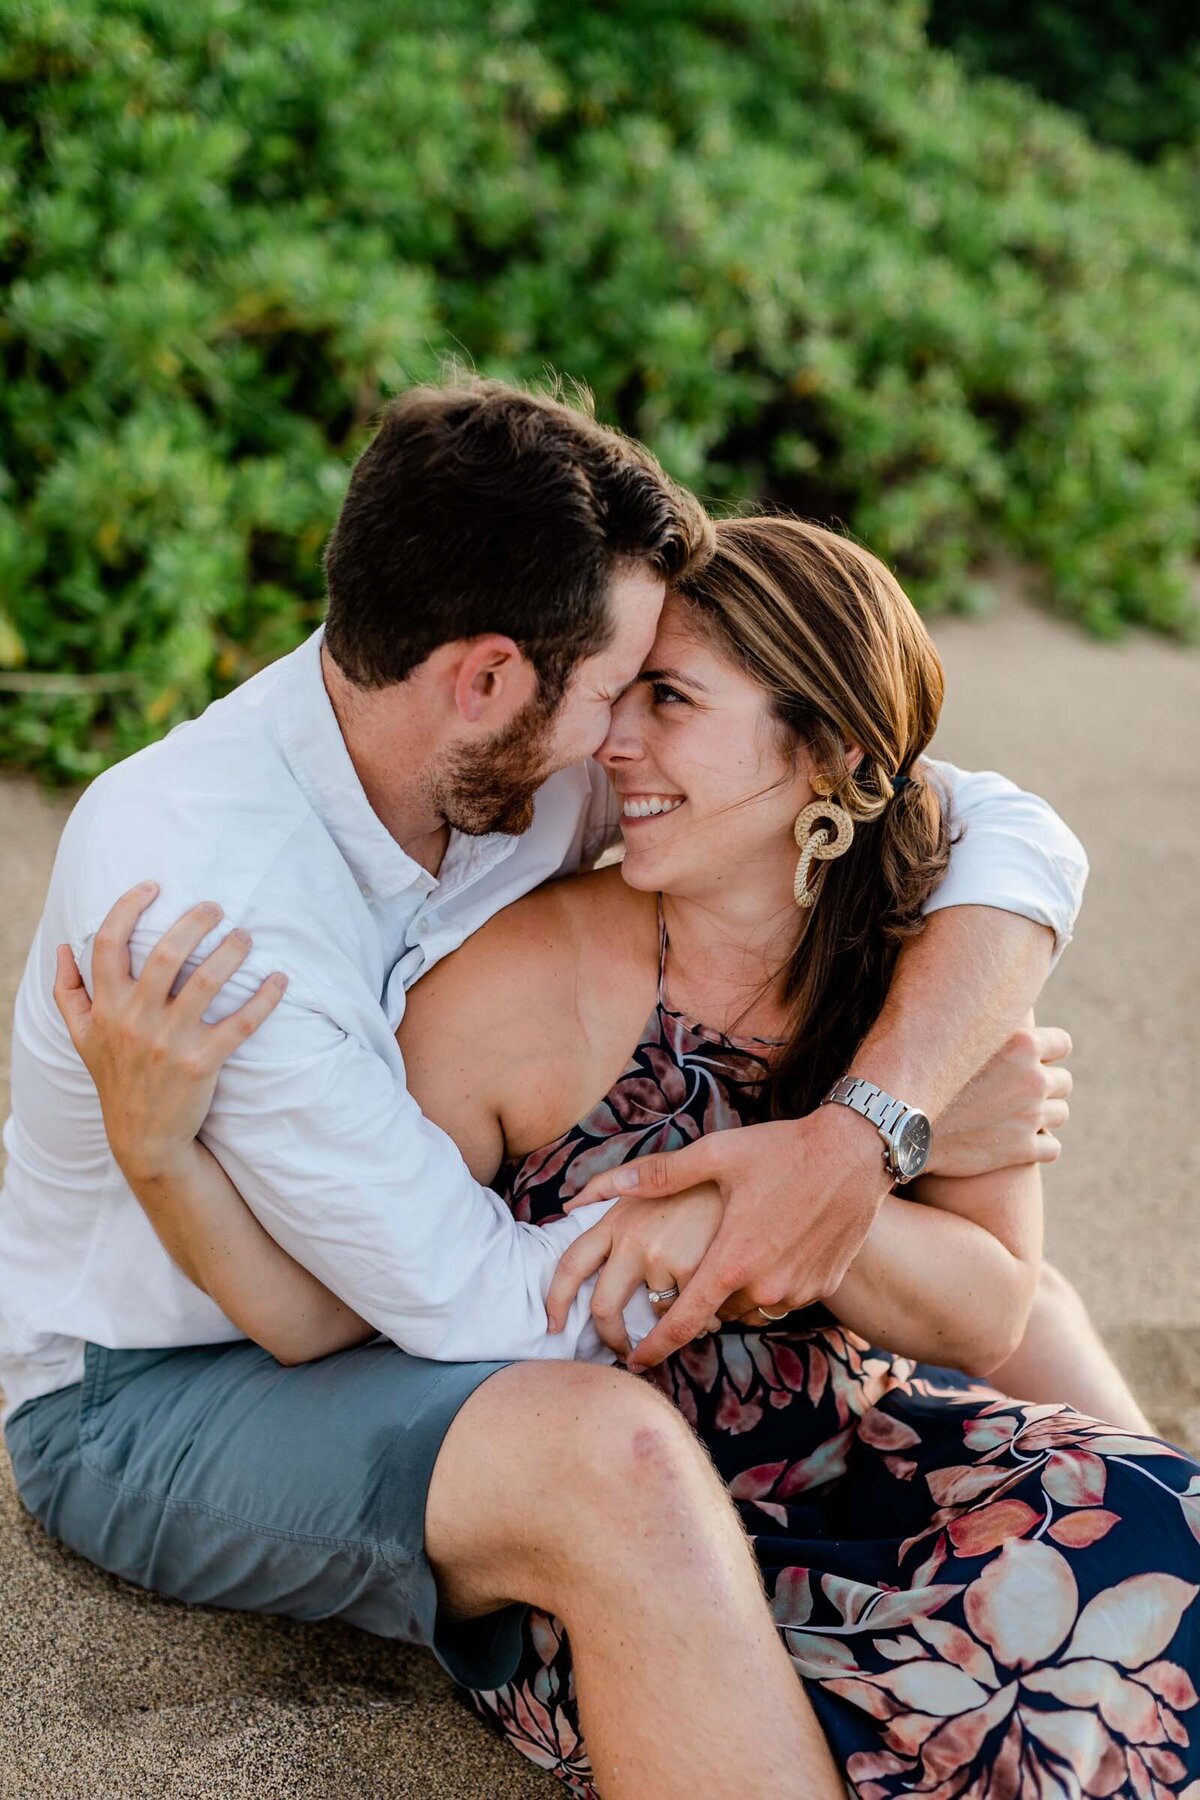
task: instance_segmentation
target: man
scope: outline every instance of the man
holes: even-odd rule
[[[425,1644],[472,1686],[500,1685],[516,1657],[516,1599],[546,1606],[570,1627],[589,1742],[606,1795],[673,1794],[681,1743],[693,1745],[689,1793],[800,1792],[786,1772],[819,1764],[824,1749],[757,1595],[734,1514],[684,1425],[643,1385],[578,1359],[601,1354],[584,1289],[559,1334],[546,1334],[544,1298],[558,1259],[596,1215],[592,1206],[542,1230],[518,1224],[409,1099],[393,1035],[410,983],[506,902],[597,854],[612,829],[606,782],[586,761],[651,644],[666,583],[709,551],[708,521],[643,450],[556,401],[484,383],[404,396],[356,467],[327,555],[329,614],[321,634],[196,720],[95,783],[68,823],[17,1005],[9,1166],[0,1221],[0,1373],[13,1408],[7,1431],[23,1499],[50,1530],[105,1567],[180,1598],[350,1621]],[[160,883],[132,938],[134,968],[154,982],[157,944],[199,893],[215,896],[192,961],[213,947],[220,916],[254,942],[227,941],[240,972],[209,1016],[255,1006],[262,978],[286,968],[289,992],[223,1067],[202,1134],[271,1236],[387,1339],[301,1367],[284,1368],[245,1341],[202,1291],[205,1260],[223,1249],[194,1236],[170,1258],[109,1152],[95,1091],[51,999],[55,944],[70,943],[84,971],[114,948],[96,935],[115,897],[148,872]],[[966,828],[926,932],[903,953],[887,1008],[853,1064],[856,1073],[936,1117],[1023,1018],[1073,920],[1086,869],[1080,846],[1045,807],[995,777],[957,777],[954,811]],[[640,1351],[650,1361],[691,1336],[730,1295],[744,1307],[802,1305],[838,1282],[891,1182],[871,1123],[832,1106],[807,1119],[723,1134],[641,1172],[656,1187],[715,1177],[726,1199],[725,1226],[701,1272]],[[695,1611],[657,1608],[654,1591],[667,1576]],[[142,1175],[153,1184],[157,1145],[144,1144]]]

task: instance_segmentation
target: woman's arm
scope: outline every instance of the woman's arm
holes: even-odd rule
[[[185,1275],[213,1299],[235,1326],[285,1364],[309,1360],[365,1340],[373,1330],[268,1235],[214,1156],[195,1139],[211,1100],[219,1068],[233,1046],[250,1035],[283,995],[284,983],[265,983],[258,995],[216,1027],[202,1026],[202,1016],[211,997],[246,958],[249,942],[233,934],[188,978],[154,1035],[137,1030],[133,1019],[120,1019],[118,995],[137,988],[124,970],[126,988],[120,980],[121,942],[150,894],[136,891],[116,904],[97,940],[92,971],[102,1028],[68,946],[60,946],[54,997],[100,1095],[110,1149],[165,1249]],[[212,927],[208,911],[198,907],[165,933],[156,954],[167,990],[191,950]]]
[[[938,1124],[939,1166],[901,1194],[888,1195],[861,1251],[827,1304],[841,1321],[878,1346],[981,1376],[1000,1366],[1020,1344],[1035,1294],[1041,1259],[1042,1205],[1040,1162],[1056,1158],[1060,1146],[1052,1133],[1066,1123],[1072,1080],[1064,1062],[1072,1047],[1068,1033],[1037,1028],[1033,1013],[950,1106]]]
[[[1039,1168],[1033,1165],[965,1179],[927,1178],[916,1200],[887,1196],[865,1242],[837,1290],[824,1302],[838,1320],[877,1347],[981,1376],[1005,1360],[1020,1342],[1036,1285],[1040,1260],[1041,1194]],[[630,1355],[622,1312],[635,1288],[646,1278],[644,1258],[627,1254],[624,1233],[631,1228],[639,1247],[650,1245],[649,1277],[655,1287],[682,1286],[703,1258],[719,1227],[723,1203],[714,1183],[665,1200],[625,1196],[562,1257],[546,1302],[553,1330],[583,1279],[600,1271],[592,1307],[602,1339],[620,1356]],[[721,1316],[761,1324],[757,1308],[741,1316],[726,1309]]]
[[[1002,1363],[1020,1344],[1034,1296],[1040,1267],[1042,1214],[1040,1168],[1030,1165],[963,1179],[926,1177],[905,1197],[888,1195],[861,1250],[827,1304],[838,1320],[876,1346],[981,1377]]]
[[[167,1165],[159,1162],[153,1174],[143,1173],[125,1145],[113,1145],[114,1156],[169,1255],[189,1278],[215,1301],[232,1323],[284,1365],[317,1359],[374,1337],[373,1328],[295,1260],[267,1234],[213,1154],[195,1139],[180,1148],[178,1159]]]

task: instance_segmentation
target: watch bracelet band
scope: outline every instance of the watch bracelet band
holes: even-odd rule
[[[846,1105],[868,1120],[889,1140],[899,1120],[912,1109],[906,1104],[863,1078],[846,1075],[838,1079],[820,1104],[839,1103]]]

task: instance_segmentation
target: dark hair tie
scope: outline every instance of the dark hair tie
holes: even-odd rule
[[[905,774],[896,774],[891,777],[891,782],[893,793],[898,794],[905,788],[912,785],[912,778]]]

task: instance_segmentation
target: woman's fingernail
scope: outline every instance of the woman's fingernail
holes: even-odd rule
[[[289,978],[286,973],[276,971],[268,979],[281,991],[287,988]]]
[[[250,934],[245,930],[241,928],[236,928],[230,932],[230,939],[239,945],[249,946],[251,942]]]
[[[158,891],[158,884],[154,881],[148,880],[139,884],[137,891],[150,894]]]
[[[631,1166],[614,1170],[611,1178],[613,1186],[623,1191],[627,1191],[636,1188],[640,1183],[640,1170],[635,1166]]]

